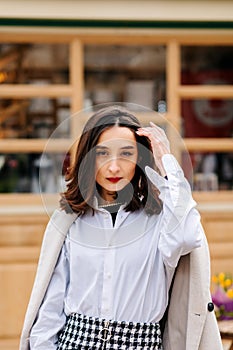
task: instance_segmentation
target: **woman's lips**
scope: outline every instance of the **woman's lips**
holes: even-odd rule
[[[109,177],[111,178],[107,178],[107,180],[113,183],[116,183],[122,179],[122,177]]]

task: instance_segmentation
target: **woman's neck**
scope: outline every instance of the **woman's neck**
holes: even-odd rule
[[[113,191],[115,192],[109,191],[102,189],[101,193],[99,195],[99,200],[100,204],[106,204],[113,203],[117,200],[118,196],[117,192]]]
[[[133,194],[132,189],[132,185],[126,185],[122,190],[118,191],[109,191],[105,189],[101,188],[97,186],[97,196],[99,205],[118,203],[128,203],[131,201]]]

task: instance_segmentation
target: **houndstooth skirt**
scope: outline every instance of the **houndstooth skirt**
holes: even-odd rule
[[[91,317],[76,313],[72,313],[67,319],[67,321],[59,336],[58,345],[57,350],[72,350],[76,349],[83,350],[87,350],[91,349],[95,350],[99,349],[136,350],[162,350],[162,343],[160,327],[159,323],[139,323],[107,320],[99,318]]]

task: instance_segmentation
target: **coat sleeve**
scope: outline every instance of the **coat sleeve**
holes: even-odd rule
[[[36,274],[30,298],[26,312],[23,326],[20,339],[20,345],[19,350],[30,350],[29,341],[29,336],[31,328],[34,323],[40,306],[44,297],[61,250],[64,240],[71,225],[73,223],[77,216],[76,214],[67,214],[63,211],[59,210],[55,210],[47,226],[43,240]]]
[[[48,287],[43,301],[39,309],[36,321],[32,327],[30,334],[30,349],[32,350],[36,349],[45,350],[51,349],[57,350],[58,333],[63,327],[66,320],[66,316],[64,312],[64,301],[66,293],[68,283],[69,279],[69,261],[67,249],[65,244],[64,244],[57,262],[56,266],[54,270]]]

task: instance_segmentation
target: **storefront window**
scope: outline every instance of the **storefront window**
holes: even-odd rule
[[[187,153],[183,153],[182,161],[185,174],[189,181],[192,186],[193,190],[200,191],[208,191],[229,190],[233,190],[233,152],[192,152],[187,155]],[[192,167],[188,167],[189,163],[188,164],[187,159],[191,159]]]
[[[85,47],[85,105],[87,106],[110,102],[124,102],[138,104],[146,107],[152,110],[160,111],[159,108],[166,112],[166,104],[165,100],[166,92],[166,77],[165,73],[166,51],[165,46],[130,46],[116,45],[100,46],[89,45]]]
[[[184,137],[191,138],[203,137],[204,138],[229,138],[233,137],[233,99],[222,99],[210,98],[208,99],[191,99],[181,101],[182,113],[182,132]]]
[[[66,84],[69,82],[68,45],[64,44],[0,44],[0,84],[27,84],[42,85],[51,84]]]
[[[182,66],[182,75],[181,80],[182,84],[193,85],[199,84],[212,85],[222,85],[233,84],[233,46],[183,46],[181,50],[182,60],[181,64]]]
[[[59,131],[55,133],[57,138],[65,138],[69,137],[69,130],[70,102],[70,98],[39,98],[18,99],[0,99],[0,134],[1,138],[48,138],[59,125]]]
[[[62,191],[65,187],[65,182],[64,178],[66,170],[70,162],[69,154],[48,154],[33,153],[1,154],[0,155],[0,193],[25,193],[29,192],[34,193],[57,193]]]

